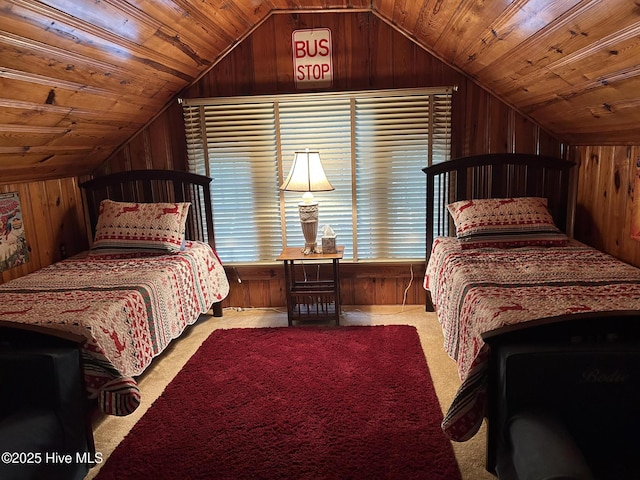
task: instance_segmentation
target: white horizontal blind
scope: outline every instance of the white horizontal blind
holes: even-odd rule
[[[349,134],[351,121],[349,98],[331,97],[320,102],[305,100],[282,101],[278,103],[279,111],[280,138],[282,151],[283,175],[286,176],[290,170],[295,152],[307,149],[319,151],[325,174],[335,190],[326,192],[313,192],[314,197],[319,203],[318,235],[320,239],[324,225],[329,225],[338,234],[337,243],[345,246],[345,258],[353,258],[352,223],[351,139]],[[286,244],[291,245],[304,245],[304,239],[301,228],[298,207],[302,194],[298,192],[284,192],[286,220]]]
[[[451,132],[451,94],[435,94],[433,97],[433,106],[434,114],[432,118],[432,130],[433,134],[432,149],[432,160],[430,164],[435,164],[450,160]],[[434,209],[440,209],[445,208],[447,191],[446,185],[434,184],[434,196],[435,196]],[[439,235],[448,235],[448,223],[441,225],[435,225],[434,234]],[[438,218],[448,218],[448,216],[438,212]],[[445,197],[445,201],[441,200]]]
[[[185,125],[186,137],[187,155],[190,171],[199,174],[209,176],[208,165],[206,154],[205,140],[202,129],[201,115],[203,107],[197,106],[184,106],[183,111]],[[204,211],[204,205],[201,205],[202,213],[201,218],[206,218]],[[203,229],[205,236],[204,240],[208,242],[207,233],[207,229]]]
[[[419,257],[424,254],[420,246],[425,244],[425,211],[426,195],[425,178],[420,170],[429,163],[431,97],[423,95],[355,99],[356,140],[356,190],[358,218],[357,226],[358,240],[358,258],[363,259],[386,259]]]
[[[206,159],[206,151],[205,140],[201,126],[202,125],[201,110],[201,106],[183,106],[183,113],[185,125],[188,163],[191,172],[209,176],[208,167]]]
[[[451,137],[451,93],[437,94],[432,95],[433,114],[431,118],[433,136],[432,137],[432,152],[433,158],[429,165],[440,163],[450,159]]]
[[[200,107],[185,107],[185,120],[189,166],[192,172],[212,175],[212,200],[214,207],[214,222],[216,250],[223,262],[245,262],[276,258],[281,248],[277,153],[276,146],[274,105],[269,102],[236,104],[231,108],[227,105],[209,105]],[[197,138],[202,129],[193,119],[193,109],[197,109],[205,126],[203,138]],[[204,162],[205,154],[209,163],[209,172]]]
[[[304,245],[297,207],[301,195],[294,192],[279,192],[279,185],[290,170],[294,151],[319,150],[324,170],[335,191],[314,193],[319,203],[319,241],[323,225],[330,225],[338,235],[338,244],[345,245],[345,260],[376,260],[424,258],[426,176],[420,170],[427,165],[448,160],[450,146],[451,96],[447,88],[317,94],[184,100],[184,109],[189,167],[193,171],[214,177],[212,191],[217,249],[224,263],[274,261],[283,245]]]

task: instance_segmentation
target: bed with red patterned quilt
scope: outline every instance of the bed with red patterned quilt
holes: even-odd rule
[[[185,328],[210,310],[212,303],[221,301],[228,294],[228,283],[220,261],[208,244],[200,242],[187,242],[183,251],[176,254],[151,253],[147,252],[109,253],[98,255],[83,253],[52,265],[33,273],[0,285],[0,318],[69,331],[84,336],[86,341],[83,347],[83,363],[85,371],[85,384],[90,398],[97,399],[101,409],[106,413],[114,415],[126,415],[135,410],[140,400],[140,393],[135,380],[170,343],[181,335]]]
[[[461,384],[443,422],[443,430],[454,440],[463,441],[472,437],[478,430],[486,414],[488,356],[489,350],[483,339],[483,334],[505,327],[534,320],[584,312],[604,312],[630,310],[640,310],[640,270],[576,241],[570,241],[567,246],[463,249],[456,237],[440,237],[435,240],[426,273],[424,285],[431,293],[444,336],[444,348],[449,356],[456,361]]]
[[[123,172],[100,177],[82,184],[93,234],[91,249],[24,276],[0,285],[0,320],[6,325],[18,324],[72,333],[86,338],[82,348],[85,387],[89,398],[95,399],[103,412],[113,415],[129,415],[139,406],[140,394],[136,379],[167,346],[203,315],[213,310],[214,316],[222,316],[221,302],[228,295],[229,285],[223,266],[215,251],[209,178],[184,172],[147,170]]]
[[[607,413],[591,415],[599,408],[578,408],[583,399],[563,397],[559,387],[549,389],[547,377],[575,388],[575,392],[589,391],[605,403],[618,401],[617,392],[626,392],[627,398],[640,398],[634,359],[640,354],[640,269],[570,238],[576,210],[572,176],[573,162],[543,155],[502,153],[463,157],[424,168],[427,179],[426,218],[426,249],[427,267],[424,280],[427,311],[435,311],[442,328],[445,351],[456,363],[461,383],[443,421],[442,428],[451,439],[464,442],[474,436],[486,418],[487,424],[487,470],[492,472],[513,466],[510,455],[515,451],[509,423],[522,409],[533,408],[556,412],[578,432],[577,424],[606,423]],[[510,372],[539,371],[549,358],[562,359],[555,371],[524,378]],[[614,374],[594,382],[589,373],[602,368]],[[628,434],[635,438],[634,423],[625,422],[631,426],[615,430],[625,439]],[[614,423],[623,427],[624,421]],[[613,378],[616,384],[606,383]]]

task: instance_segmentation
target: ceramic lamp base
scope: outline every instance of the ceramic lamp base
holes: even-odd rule
[[[320,250],[317,245],[318,215],[318,202],[308,204],[306,203],[299,203],[299,210],[301,225],[305,241],[305,246],[301,251],[306,255],[314,253],[320,253]]]

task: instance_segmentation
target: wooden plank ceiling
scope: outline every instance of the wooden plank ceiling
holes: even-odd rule
[[[371,12],[526,115],[566,143],[598,145],[640,144],[640,2],[621,0],[151,0],[0,0],[0,182],[88,174],[160,112],[184,87],[194,82],[270,15],[298,11],[314,12],[347,10]]]

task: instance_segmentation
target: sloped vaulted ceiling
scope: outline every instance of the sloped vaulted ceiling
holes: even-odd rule
[[[640,1],[617,0],[285,0],[0,0],[0,182],[17,171],[31,171],[36,179],[38,165],[55,166],[59,173],[78,175],[90,172],[167,105],[182,89],[199,78],[270,15],[294,11],[369,11],[525,114],[567,144],[640,144]]]

